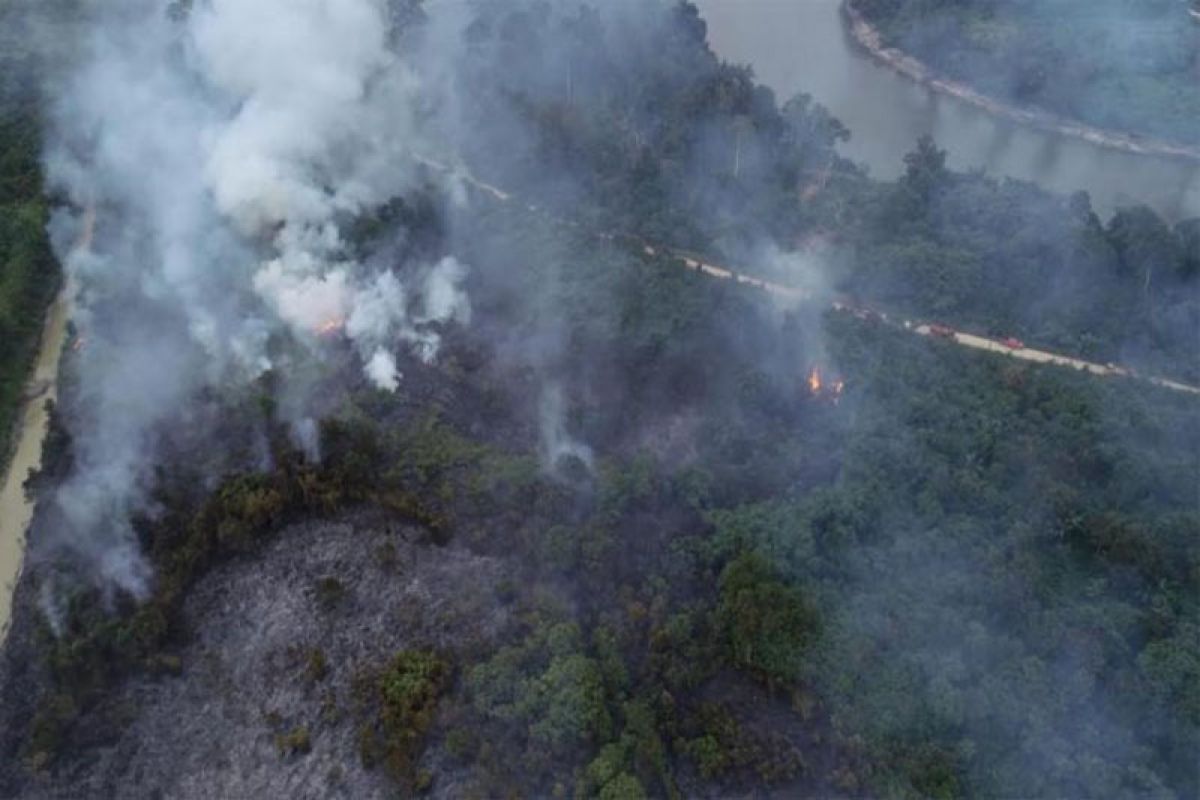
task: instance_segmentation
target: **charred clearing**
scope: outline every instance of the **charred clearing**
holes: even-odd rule
[[[164,17],[149,0],[123,0],[73,20],[95,35],[92,48],[60,67],[41,118],[50,186],[66,199],[49,230],[73,287],[77,345],[65,352],[41,468],[27,484],[37,508],[0,665],[0,795],[16,797],[749,797],[1192,797],[1197,746],[1200,415],[1186,385],[1132,379],[1141,371],[1196,382],[1193,329],[1200,316],[1200,222],[1169,223],[1138,206],[1101,221],[1086,198],[950,170],[932,139],[916,141],[899,181],[877,182],[836,150],[850,132],[804,94],[781,104],[745,68],[718,62],[690,3],[439,3],[352,1],[318,6],[289,1],[175,3]],[[29,267],[48,246],[40,182],[14,233],[0,224],[0,243]],[[1039,363],[1041,345],[1089,359],[1081,370]],[[289,22],[256,39],[264,8]]]

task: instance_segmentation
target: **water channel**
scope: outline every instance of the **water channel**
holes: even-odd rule
[[[874,177],[893,178],[902,170],[902,159],[921,135],[930,134],[948,153],[948,164],[956,170],[981,169],[994,176],[1034,181],[1053,192],[1089,191],[1095,209],[1105,217],[1117,206],[1143,201],[1171,220],[1200,215],[1200,164],[1122,152],[1058,134],[1020,126],[967,103],[925,87],[881,65],[856,46],[844,27],[839,0],[693,0],[708,23],[709,43],[723,60],[751,65],[760,81],[772,88],[781,102],[802,91],[824,105],[852,131],[851,140],[841,147],[844,155],[867,166]]]

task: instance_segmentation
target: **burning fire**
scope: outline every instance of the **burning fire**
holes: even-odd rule
[[[828,382],[823,379],[818,366],[813,366],[807,378],[807,384],[811,395],[815,397],[825,397],[829,399],[835,404],[839,402],[845,387],[845,380],[839,379]]]
[[[316,326],[313,330],[317,336],[329,336],[334,334],[341,330],[344,326],[345,320],[341,318],[332,318]]]

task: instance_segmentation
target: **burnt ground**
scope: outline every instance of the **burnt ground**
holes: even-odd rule
[[[6,757],[0,794],[36,798],[230,798],[234,797],[345,798],[394,797],[398,786],[381,770],[362,767],[356,734],[361,721],[353,697],[354,677],[382,667],[397,651],[408,648],[432,649],[450,656],[479,647],[490,649],[506,630],[509,614],[497,594],[507,577],[504,563],[457,548],[431,546],[420,529],[399,525],[375,513],[362,511],[330,521],[305,522],[288,527],[258,554],[220,565],[202,578],[185,601],[186,644],[165,661],[158,675],[137,674],[116,688],[102,706],[88,712],[79,728],[83,756],[35,774]],[[31,631],[23,629],[6,648],[0,680],[38,681],[20,661],[29,652]],[[277,738],[303,727],[309,732],[310,753],[284,753]],[[439,763],[433,796],[458,797],[453,766]],[[19,718],[25,692],[6,690],[0,722]],[[325,674],[312,666],[317,650],[324,654]],[[329,577],[341,578],[338,588],[321,580]]]
[[[28,763],[30,724],[41,704],[57,702],[45,655],[53,650],[38,602],[40,576],[54,569],[51,548],[32,546],[14,598],[13,628],[0,653],[0,798],[367,798],[404,796],[408,788],[378,768],[363,767],[358,734],[365,717],[355,697],[356,678],[378,673],[401,649],[433,649],[453,670],[415,770],[433,778],[425,796],[451,798],[503,796],[497,775],[519,786],[524,779],[520,728],[478,724],[462,673],[522,637],[525,601],[548,592],[576,618],[619,607],[618,588],[638,589],[646,605],[654,598],[644,578],[665,569],[680,596],[703,590],[710,578],[692,574],[685,560],[669,570],[661,561],[670,541],[696,523],[688,513],[678,518],[668,509],[631,511],[623,517],[624,547],[612,540],[585,590],[543,564],[548,556],[529,540],[527,509],[514,507],[504,514],[464,515],[449,546],[434,545],[428,529],[399,522],[382,511],[359,509],[333,518],[296,523],[268,536],[261,549],[211,566],[186,592],[181,626],[165,653],[105,689],[100,703],[72,717],[71,732],[49,764]],[[536,449],[541,378],[533,368],[501,374],[471,347],[451,341],[446,351],[454,366],[443,371],[405,362],[405,392],[382,400],[364,392],[360,412],[384,426],[401,426],[435,412],[450,428],[505,452],[530,452]],[[671,755],[678,788],[686,797],[835,796],[826,784],[815,785],[809,768],[824,766],[829,746],[812,735],[829,724],[798,719],[790,700],[763,691],[746,678],[722,674],[697,699],[730,707],[750,738],[729,743],[730,748],[798,758],[805,769],[764,792],[748,764],[715,782],[699,774],[688,758]],[[673,408],[645,414],[613,438],[612,451],[651,449],[673,465],[692,462],[700,424],[698,413]],[[478,762],[457,752],[446,733],[481,734]],[[185,437],[166,449],[178,459],[205,452],[202,442]],[[252,435],[215,408],[213,417],[232,426],[220,439],[250,442]],[[308,752],[289,752],[286,738],[307,731]],[[212,475],[247,466],[235,458],[205,467]],[[568,788],[578,777],[577,765],[564,758],[561,785]],[[34,526],[31,543],[43,541],[46,526]],[[595,504],[588,491],[580,492],[584,507]],[[315,652],[326,665],[314,675]]]

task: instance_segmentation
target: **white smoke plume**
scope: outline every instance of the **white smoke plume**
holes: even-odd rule
[[[366,369],[368,376],[375,385],[384,390],[393,391],[398,387],[400,378],[394,356],[389,352],[381,348],[375,351],[367,362]]]
[[[75,319],[90,344],[79,364],[79,418],[68,420],[75,443],[75,470],[54,497],[61,543],[83,557],[101,581],[141,594],[149,577],[127,520],[144,504],[155,428],[167,424],[198,390],[251,380],[273,366],[267,342],[280,332],[321,353],[320,334],[341,331],[354,343],[369,381],[390,391],[401,383],[395,349],[405,346],[427,361],[437,357],[441,324],[470,321],[470,305],[461,285],[467,270],[452,258],[426,268],[404,264],[380,271],[355,261],[338,224],[413,187],[420,136],[416,114],[421,86],[401,55],[391,49],[385,0],[202,0],[183,13],[168,13],[159,0],[111,0],[95,10],[82,57],[55,95],[46,163],[51,184],[81,207],[96,204],[100,213],[93,253],[68,255],[74,231],[63,214],[55,222],[56,243],[75,288]],[[299,439],[307,423],[301,412],[294,422]]]
[[[572,461],[576,460],[590,471],[593,467],[594,459],[592,450],[587,444],[572,436],[567,427],[567,409],[565,396],[561,384],[550,382],[543,387],[540,404],[540,432],[543,468],[551,474],[558,474],[569,467]]]
[[[445,257],[427,275],[424,284],[425,307],[422,322],[438,322],[455,321],[465,325],[469,324],[471,315],[469,299],[461,286],[465,273],[465,267],[452,257]]]

